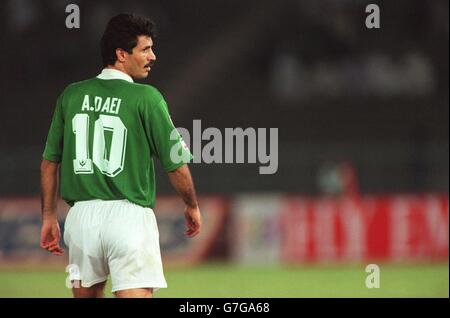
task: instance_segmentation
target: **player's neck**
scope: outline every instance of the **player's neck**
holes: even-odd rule
[[[117,70],[125,74],[126,74],[131,77],[131,75],[127,73],[123,66],[119,64],[120,65],[109,65],[104,68],[108,69],[112,69]]]

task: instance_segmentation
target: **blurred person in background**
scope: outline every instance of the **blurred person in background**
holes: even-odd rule
[[[359,189],[357,172],[355,167],[348,159],[343,161],[335,162],[327,162],[321,165],[317,175],[317,182],[321,193],[333,196],[344,196],[356,198],[360,193]]]

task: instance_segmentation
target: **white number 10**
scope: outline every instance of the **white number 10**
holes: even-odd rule
[[[73,161],[75,174],[93,174],[93,162],[102,173],[113,178],[123,170],[125,155],[127,135],[127,130],[120,118],[108,115],[100,115],[94,125],[94,132],[92,158],[90,158],[89,149],[89,114],[76,114],[72,121],[73,132],[75,133],[76,141],[76,157]],[[111,147],[109,157],[106,152],[105,139],[105,131],[112,131],[112,136]]]

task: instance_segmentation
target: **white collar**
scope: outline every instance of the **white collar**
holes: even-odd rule
[[[133,82],[133,81],[132,77],[125,73],[121,71],[114,69],[108,68],[104,68],[101,73],[96,77],[103,80],[120,79],[125,80],[129,82]]]

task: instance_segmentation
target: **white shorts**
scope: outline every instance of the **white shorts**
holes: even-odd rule
[[[92,200],[76,202],[69,212],[65,222],[64,241],[69,250],[69,259],[70,265],[69,276],[70,280],[81,280],[82,287],[88,287],[107,280],[109,274],[111,274],[112,284],[112,292],[135,288],[151,288],[155,291],[160,288],[166,288],[167,284],[164,277],[159,242],[159,234],[156,219],[152,209],[139,206],[126,200]]]

